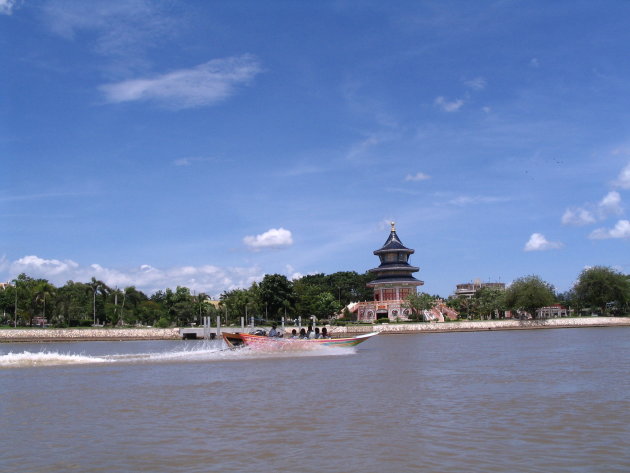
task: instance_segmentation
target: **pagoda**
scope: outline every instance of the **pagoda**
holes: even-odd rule
[[[390,234],[383,246],[372,253],[380,258],[380,266],[369,270],[376,277],[366,285],[373,288],[374,301],[359,303],[357,307],[357,320],[364,322],[373,322],[378,319],[386,318],[390,320],[408,320],[411,314],[411,310],[405,302],[406,298],[412,293],[416,293],[417,287],[423,285],[423,281],[417,279],[411,274],[418,272],[420,268],[409,265],[409,258],[415,251],[404,246],[398,236],[395,227],[392,221]]]

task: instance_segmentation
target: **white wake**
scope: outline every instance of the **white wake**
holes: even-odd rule
[[[187,349],[158,352],[110,354],[106,355],[91,355],[75,353],[62,353],[55,351],[43,351],[37,352],[25,351],[17,353],[0,354],[0,368],[18,368],[69,365],[104,364],[127,364],[150,363],[183,362],[213,362],[227,360],[237,360],[261,358],[280,358],[318,356],[332,356],[347,355],[356,353],[355,348],[321,347],[321,349],[298,352],[293,351],[289,352],[264,350],[246,347],[235,349],[230,349],[222,347],[204,345]]]

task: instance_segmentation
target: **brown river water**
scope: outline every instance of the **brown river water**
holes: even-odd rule
[[[224,350],[219,341],[87,342],[44,344],[0,344],[0,472],[485,472],[630,472],[630,327],[378,336],[355,348],[283,354]]]

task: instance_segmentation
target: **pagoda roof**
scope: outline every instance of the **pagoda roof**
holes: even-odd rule
[[[389,237],[381,248],[372,252],[376,255],[383,253],[397,251],[397,252],[402,251],[411,254],[415,252],[415,251],[404,246],[398,236],[395,229],[395,225],[392,221],[391,226],[391,231]]]
[[[424,281],[419,280],[414,277],[410,275],[393,275],[389,277],[381,275],[375,279],[367,283],[367,287],[371,287],[383,284],[406,284],[416,286],[424,285]]]
[[[411,266],[409,263],[393,262],[391,263],[383,263],[376,268],[369,269],[368,272],[378,272],[399,271],[405,271],[410,273],[419,271],[420,267]]]

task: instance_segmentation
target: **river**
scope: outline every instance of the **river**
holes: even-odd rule
[[[188,341],[84,342],[44,344],[0,344],[0,472],[363,472],[630,472],[630,327],[516,331],[378,336],[353,349],[328,349],[300,354],[280,354],[224,350],[219,342]]]

